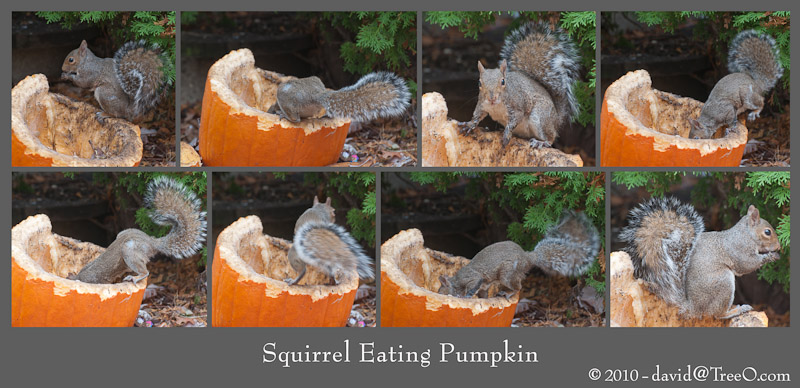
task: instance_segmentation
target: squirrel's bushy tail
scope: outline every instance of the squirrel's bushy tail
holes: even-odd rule
[[[155,44],[149,44],[143,40],[126,42],[115,54],[113,60],[115,72],[121,86],[133,103],[136,116],[140,116],[144,114],[157,104],[161,96],[161,91],[164,80],[163,66],[164,66],[160,47]]]
[[[364,252],[360,245],[342,227],[332,223],[320,222],[306,222],[296,231],[293,241],[293,246],[299,258],[305,263],[321,270],[333,277],[340,271],[349,272],[356,269],[359,277],[365,279],[374,279],[374,271],[372,267],[372,260]]]
[[[593,263],[598,253],[600,245],[599,236],[597,230],[585,214],[572,211],[565,211],[558,222],[547,231],[543,239],[539,242],[534,250],[536,260],[534,265],[551,274],[557,273],[566,276],[577,276],[583,274]]]
[[[196,194],[177,181],[166,176],[160,176],[151,181],[148,186],[145,198],[145,205],[152,210],[150,217],[158,225],[172,225],[170,232],[165,236],[158,239],[158,250],[162,253],[180,259],[190,256],[201,249],[206,235],[206,212],[202,211],[201,202]]]
[[[323,105],[330,117],[344,117],[359,121],[365,122],[380,118],[386,118],[398,116],[404,113],[410,104],[410,95],[407,85],[401,77],[389,72],[374,72],[364,76],[355,84],[330,93],[325,98]]]
[[[541,83],[550,93],[553,99],[559,115],[559,125],[565,124],[572,117],[578,113],[578,104],[573,89],[574,83],[578,80],[579,58],[577,50],[566,32],[559,28],[552,30],[547,22],[529,22],[508,35],[501,51],[501,58],[506,60],[510,70],[524,72]]]
[[[672,196],[667,198],[653,198],[631,210],[628,217],[628,225],[621,231],[619,238],[628,245],[624,249],[631,257],[634,268],[634,276],[645,281],[653,292],[669,303],[679,306],[684,306],[684,281],[689,259],[699,237],[704,231],[704,221],[691,205],[684,204]]]
[[[762,92],[772,89],[783,74],[783,69],[779,61],[779,51],[775,41],[770,35],[753,30],[747,30],[739,33],[732,41],[729,48],[728,67],[729,71],[733,73],[739,72],[747,74],[764,86]]]

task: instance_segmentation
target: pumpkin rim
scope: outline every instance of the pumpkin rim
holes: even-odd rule
[[[496,296],[489,298],[461,298],[449,295],[440,294],[417,285],[401,270],[395,261],[395,257],[418,243],[427,252],[432,252],[443,255],[454,261],[459,261],[465,264],[470,261],[466,258],[449,254],[424,247],[424,239],[419,229],[413,228],[399,232],[381,245],[381,272],[386,274],[389,279],[401,289],[400,293],[408,294],[425,298],[428,310],[439,310],[446,306],[452,309],[469,309],[476,315],[483,313],[493,308],[505,309],[518,303],[520,293],[516,292],[510,299],[500,296]]]
[[[288,81],[298,78],[293,76],[288,76],[255,67],[255,59],[252,51],[246,48],[233,50],[218,60],[210,67],[207,78],[211,91],[217,95],[220,100],[229,106],[229,115],[241,114],[257,118],[257,127],[261,130],[267,130],[277,126],[281,128],[297,128],[302,129],[308,134],[326,128],[338,128],[350,122],[350,119],[334,118],[310,118],[304,119],[297,123],[292,122],[286,119],[281,119],[278,115],[259,109],[248,104],[236,93],[229,86],[233,72],[242,68],[257,73],[265,73],[282,81]],[[257,90],[253,93],[258,94],[262,92]],[[253,82],[254,86],[259,83]]]
[[[253,234],[258,234],[267,244],[270,239],[292,245],[290,241],[263,234],[263,227],[260,218],[254,215],[239,218],[239,219],[222,230],[217,238],[216,244],[221,256],[215,259],[222,259],[238,276],[237,282],[251,282],[264,285],[264,291],[267,296],[276,297],[282,293],[287,293],[291,295],[303,295],[310,296],[315,301],[326,298],[333,294],[339,294],[343,295],[359,287],[359,278],[355,269],[349,274],[343,278],[341,283],[337,285],[290,285],[284,281],[272,278],[257,272],[243,259],[238,254],[238,246],[244,237]]]
[[[679,96],[652,88],[652,81],[649,73],[642,69],[629,72],[613,82],[606,90],[605,98],[607,114],[611,114],[624,126],[627,137],[633,134],[654,139],[654,150],[663,151],[674,145],[678,149],[689,149],[698,150],[702,156],[715,152],[719,149],[725,149],[732,150],[747,142],[747,127],[739,121],[733,131],[723,138],[713,139],[690,139],[675,135],[664,134],[646,126],[627,109],[626,102],[631,91],[637,88],[642,87],[656,94],[668,95],[678,101],[683,101],[688,105],[699,104],[701,108],[703,103],[688,97]],[[610,130],[608,127],[600,130]]]
[[[61,153],[44,145],[37,137],[32,134],[24,117],[25,109],[30,101],[36,94],[47,93],[47,99],[53,93],[49,92],[49,84],[45,74],[34,74],[26,77],[15,85],[12,89],[11,118],[11,132],[16,139],[25,146],[25,153],[34,155],[51,160],[52,166],[79,167],[120,167],[133,166],[141,161],[143,150],[143,144],[141,140],[141,131],[138,125],[116,118],[108,118],[108,120],[117,120],[128,124],[129,127],[136,135],[131,134],[129,141],[135,141],[133,155],[116,155],[110,158],[102,159],[96,159],[84,158]],[[89,105],[79,101],[72,101],[76,104],[83,105]],[[101,123],[100,126],[108,126]]]
[[[146,288],[148,281],[142,281],[135,284],[127,281],[111,284],[94,284],[65,278],[44,270],[27,252],[23,245],[30,240],[32,234],[43,230],[51,238],[60,237],[78,245],[82,245],[100,247],[95,244],[74,239],[56,234],[52,232],[52,227],[49,217],[43,213],[26,218],[12,228],[11,244],[12,260],[26,272],[26,280],[35,279],[52,283],[54,287],[54,294],[64,295],[72,291],[82,294],[98,294],[102,301],[123,293],[132,295]],[[48,242],[52,256],[57,253],[57,245]]]

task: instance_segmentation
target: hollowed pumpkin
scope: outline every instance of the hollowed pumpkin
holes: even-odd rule
[[[706,167],[723,166],[734,167],[740,165],[747,139],[747,129],[741,121],[726,137],[707,139],[687,139],[690,128],[689,119],[698,117],[704,103],[689,98],[681,97],[651,88],[650,74],[643,70],[638,70],[627,74],[610,85],[606,91],[601,112],[601,165],[606,166],[653,166],[684,167],[699,166]]]
[[[221,232],[217,240],[212,268],[212,326],[263,327],[340,327],[345,325],[350,314],[359,282],[357,272],[346,274],[338,285],[327,285],[329,278],[308,265],[306,274],[298,285],[289,286],[284,280],[297,275],[288,263],[287,254],[292,242],[262,234],[262,221],[256,216],[247,216],[236,221]]]
[[[199,134],[201,156],[207,166],[322,166],[335,163],[338,159],[348,133],[350,120],[324,118],[303,120],[299,123],[293,123],[266,112],[276,102],[277,84],[262,76],[266,73],[282,82],[295,77],[282,77],[278,74],[256,68],[252,52],[248,49],[239,49],[231,52],[216,62],[209,70],[204,93]]]
[[[448,108],[442,95],[435,92],[423,94],[422,101],[423,113],[422,164],[426,167],[489,167],[518,166],[541,167],[583,167],[583,162],[580,156],[566,154],[554,148],[533,148],[527,140],[513,137],[506,147],[501,146],[502,131],[486,132],[479,128],[474,129],[469,135],[462,135],[459,131],[456,120],[448,119]]]
[[[185,142],[181,141],[180,144],[180,167],[202,167],[202,161],[198,153],[192,146]]]
[[[611,252],[610,259],[611,276],[610,281],[610,321],[612,327],[758,327],[767,327],[768,319],[765,312],[751,311],[728,320],[721,320],[710,317],[696,318],[688,318],[680,314],[679,308],[666,303],[657,296],[649,292],[647,285],[641,279],[635,279],[633,265],[628,254],[624,252]]]
[[[24,78],[12,90],[12,135],[11,139],[12,165],[18,167],[28,166],[91,167],[124,167],[137,166],[141,160],[143,148],[139,127],[121,119],[109,118],[101,122],[96,118],[97,109],[88,104],[72,100],[60,94],[50,93],[47,78],[41,73]]]
[[[519,292],[508,300],[503,297],[496,297],[483,299],[473,298],[460,298],[436,293],[440,286],[439,275],[451,276],[470,261],[465,258],[451,255],[425,248],[422,235],[418,229],[410,229],[401,232],[385,242],[381,248],[381,327],[401,326],[440,327],[507,327],[511,324],[519,297]],[[488,295],[493,295],[496,290],[491,288]]]
[[[146,280],[135,284],[128,282],[113,284],[90,284],[65,278],[71,273],[78,273],[86,264],[99,256],[105,249],[96,245],[57,235],[52,233],[50,219],[45,215],[36,215],[28,218],[12,228],[12,275],[11,320],[12,326],[32,326],[36,327],[51,326],[62,327],[71,326],[128,327],[133,325],[138,313],[146,286]]]

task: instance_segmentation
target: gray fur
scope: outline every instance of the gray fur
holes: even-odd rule
[[[206,212],[202,211],[202,203],[196,194],[177,181],[167,176],[159,176],[148,184],[147,193],[144,199],[145,206],[152,209],[150,216],[154,223],[161,225],[169,225],[173,227],[167,235],[159,239],[158,250],[166,255],[180,259],[191,256],[201,249],[206,236]],[[168,208],[158,202],[158,195],[166,195],[169,199]]]
[[[759,216],[758,210],[751,205],[747,213],[732,228],[719,232],[705,232],[703,220],[690,205],[681,203],[676,198],[653,198],[629,212],[629,223],[620,234],[620,239],[628,244],[624,250],[630,254],[634,267],[634,275],[644,281],[652,292],[668,303],[679,307],[681,313],[692,317],[709,316],[726,319],[750,310],[749,306],[732,306],[736,277],[756,270],[764,264],[778,259],[780,246],[771,225]]]
[[[508,298],[521,289],[522,283],[530,269],[535,266],[550,274],[559,274],[565,276],[577,276],[583,274],[591,265],[595,259],[599,250],[599,236],[595,227],[584,214],[566,211],[555,225],[550,228],[532,252],[526,252],[517,244],[511,241],[499,242],[488,246],[476,254],[468,264],[463,267],[452,277],[441,276],[439,293],[463,297],[470,297],[476,294],[480,298],[487,298],[489,288],[494,284],[498,284],[500,294]]]
[[[404,80],[393,73],[387,72],[373,72],[362,77],[359,81],[352,85],[333,92],[326,93],[323,102],[328,115],[332,117],[349,118],[355,121],[366,122],[381,118],[388,118],[402,115],[408,109],[410,102],[410,93]],[[381,86],[377,89],[365,90],[369,87]]]
[[[305,263],[321,270],[329,276],[336,278],[337,273],[350,271],[356,269],[361,279],[374,279],[374,271],[372,267],[372,259],[365,254],[362,248],[356,241],[343,227],[329,222],[322,222],[312,221],[303,223],[295,233],[292,247],[296,252],[296,257]],[[321,229],[326,230],[335,234],[340,242],[346,247],[346,255],[335,255],[335,249],[308,236],[312,231]]]
[[[115,74],[123,90],[131,100],[133,105],[130,117],[140,117],[157,105],[160,99],[163,82],[163,74],[161,70],[164,60],[161,54],[161,48],[156,44],[149,44],[143,40],[126,42],[121,48],[117,50],[113,58]],[[146,60],[153,60],[156,57],[162,66],[156,69],[150,68],[149,63],[145,65]],[[140,49],[142,49],[141,53],[133,53]],[[147,55],[151,58],[143,58]]]

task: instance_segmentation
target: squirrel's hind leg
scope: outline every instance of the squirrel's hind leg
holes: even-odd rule
[[[744,304],[746,305],[738,305],[730,309],[726,312],[724,316],[717,317],[715,318],[722,319],[729,319],[751,311],[752,311],[752,306]]]

